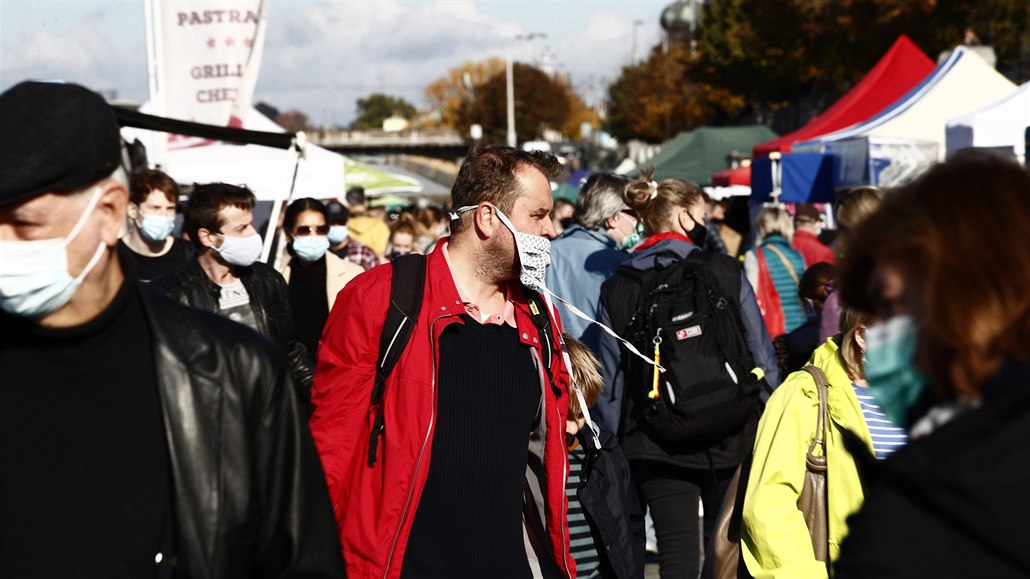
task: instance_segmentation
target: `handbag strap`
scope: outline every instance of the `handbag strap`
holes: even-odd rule
[[[795,284],[795,285],[799,284],[799,278],[794,268],[781,250],[770,243],[767,247],[777,255],[787,269]]]
[[[808,453],[811,456],[817,445],[821,447],[823,452],[823,456],[826,457],[827,422],[828,424],[828,381],[823,371],[819,368],[813,365],[807,365],[802,369],[810,374],[816,385],[819,401],[819,410],[815,435],[809,446]]]

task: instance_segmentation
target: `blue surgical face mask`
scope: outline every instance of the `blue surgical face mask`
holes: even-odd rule
[[[619,230],[623,235],[623,239],[620,245],[622,249],[631,250],[637,246],[641,241],[641,235],[640,231],[642,227],[639,221],[633,224],[625,214],[620,212],[618,215],[633,225],[633,231],[628,235]]]
[[[331,245],[335,245],[341,243],[347,238],[349,233],[347,225],[332,225],[329,230],[328,239]]]
[[[175,218],[161,215],[146,214],[140,213],[142,220],[138,225],[142,237],[151,242],[164,242],[171,234],[175,225]]]
[[[292,243],[292,248],[295,255],[304,261],[309,262],[313,262],[317,261],[323,257],[327,251],[330,245],[330,241],[327,236],[309,235],[310,236],[296,237]]]
[[[909,316],[896,316],[881,323],[866,327],[865,334],[864,372],[871,393],[889,419],[898,426],[907,427],[909,411],[916,403],[927,386],[927,381],[913,363],[917,342],[917,331],[913,318]]]
[[[77,277],[72,278],[68,270],[67,247],[85,225],[100,197],[102,189],[97,187],[83,214],[66,237],[31,241],[0,241],[0,309],[10,314],[23,317],[40,317],[64,307],[71,299],[85,278],[104,254],[105,244],[101,242],[89,262]]]

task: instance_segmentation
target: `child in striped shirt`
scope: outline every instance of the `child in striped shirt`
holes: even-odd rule
[[[576,572],[578,578],[642,578],[644,569],[644,540],[643,513],[630,475],[629,466],[613,434],[594,424],[598,432],[593,431],[581,406],[581,399],[589,408],[599,399],[603,386],[598,361],[589,348],[568,334],[563,335],[571,364],[572,386],[566,429],[570,471],[566,486],[571,552],[576,562]],[[574,391],[578,387],[582,398]]]

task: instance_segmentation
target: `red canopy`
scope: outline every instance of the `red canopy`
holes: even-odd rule
[[[755,147],[753,151],[754,157],[766,156],[773,152],[788,152],[792,143],[817,137],[865,121],[900,98],[932,72],[936,64],[905,35],[901,35],[880,61],[850,90],[828,109],[797,130]]]
[[[751,181],[751,170],[750,166],[741,166],[736,168],[721,170],[712,175],[712,185],[719,187],[726,187],[734,185],[741,185],[750,187]]]

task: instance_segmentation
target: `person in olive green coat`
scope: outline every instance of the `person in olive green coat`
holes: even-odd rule
[[[806,371],[792,373],[772,394],[759,424],[742,516],[741,549],[748,571],[756,578],[783,578],[798,579],[827,577],[827,566],[815,558],[808,528],[797,505],[806,472],[805,459],[808,448],[815,435],[818,412],[818,394],[814,380]],[[842,431],[848,430],[860,437],[873,452],[873,441],[855,389],[864,383],[861,365],[862,334],[865,320],[854,312],[845,311],[841,317],[842,334],[829,339],[815,351],[809,363],[821,369],[829,382],[828,394],[829,424],[826,444],[829,553],[831,562],[838,556],[840,544],[847,534],[846,518],[861,507],[863,500],[862,486],[853,457],[843,446]]]

